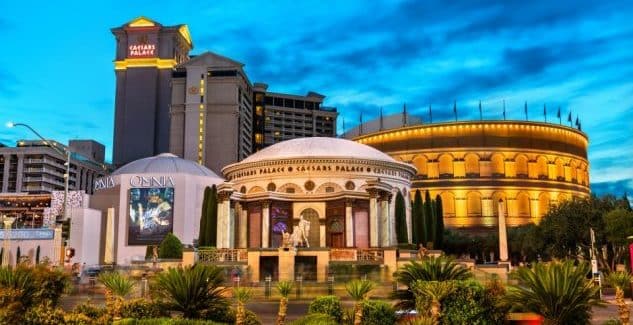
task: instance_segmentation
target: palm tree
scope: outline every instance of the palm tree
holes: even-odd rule
[[[106,288],[106,295],[110,294],[122,298],[124,298],[130,294],[134,288],[135,284],[132,280],[118,272],[115,271],[111,272],[106,272],[99,275],[98,279]]]
[[[159,273],[156,279],[157,294],[165,300],[169,308],[176,311],[182,312],[184,318],[196,318],[205,310],[213,308],[219,308],[227,306],[227,302],[223,295],[226,289],[221,286],[224,279],[222,269],[214,266],[209,266],[198,264],[193,266],[184,268],[171,268],[165,272]]]
[[[362,325],[362,307],[363,303],[369,298],[369,293],[374,289],[375,285],[372,281],[366,280],[352,280],[346,284],[346,290],[349,295],[355,300],[354,313],[354,325]]]
[[[441,312],[441,301],[456,289],[454,281],[427,281],[417,280],[413,285],[413,291],[416,297],[417,307],[418,311],[425,310],[422,306],[422,299],[426,299],[430,300],[430,315],[435,324],[439,324],[439,319]]]
[[[628,272],[624,271],[617,272],[612,272],[607,275],[606,280],[611,286],[615,288],[616,292],[616,302],[618,306],[619,316],[622,324],[629,324],[630,315],[630,311],[624,299],[624,291],[630,284],[633,278]]]
[[[516,307],[524,311],[532,312],[543,316],[547,324],[557,325],[568,324],[589,324],[592,306],[602,305],[597,294],[599,288],[593,285],[585,276],[591,271],[589,266],[586,262],[575,266],[573,260],[561,262],[552,262],[548,264],[536,263],[532,269],[524,267],[517,270],[512,276],[519,281],[517,285],[509,286],[507,291],[506,300],[511,306]]]
[[[276,324],[281,325],[285,324],[285,320],[287,312],[288,295],[289,295],[292,289],[293,285],[292,281],[280,281],[277,285],[277,289],[281,297],[279,307],[278,315]]]
[[[401,267],[396,273],[396,278],[398,282],[403,284],[408,288],[397,290],[393,295],[394,298],[399,300],[395,307],[405,310],[410,310],[415,309],[415,296],[412,290],[413,285],[417,280],[428,281],[465,280],[472,277],[472,273],[464,266],[456,262],[453,258],[443,256],[437,257],[429,256],[419,261],[413,261]]]
[[[244,325],[246,320],[246,310],[245,306],[247,302],[251,299],[252,295],[252,291],[249,289],[241,287],[243,288],[238,288],[234,289],[234,295],[236,299],[237,303],[236,316],[236,325]]]

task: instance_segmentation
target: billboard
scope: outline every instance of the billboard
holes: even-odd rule
[[[130,188],[129,201],[128,245],[159,245],[165,235],[173,230],[173,213],[174,191],[173,187],[162,187],[160,188]]]

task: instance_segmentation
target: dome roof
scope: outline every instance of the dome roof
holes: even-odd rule
[[[241,161],[241,163],[247,163],[268,160],[274,160],[290,158],[347,158],[376,160],[390,162],[397,162],[388,155],[372,147],[352,141],[338,138],[320,137],[308,137],[306,138],[300,138],[284,141],[263,149]]]
[[[186,160],[178,157],[170,153],[163,153],[156,156],[139,159],[131,162],[123,166],[112,173],[112,175],[131,174],[174,174],[181,173],[199,176],[203,176],[220,178],[219,176],[209,169],[192,161]]]

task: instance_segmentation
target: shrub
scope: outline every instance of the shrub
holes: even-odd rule
[[[138,319],[127,318],[129,319],[124,319],[113,322],[113,325],[222,325],[224,324],[213,322],[214,321],[202,320],[180,319],[162,318],[144,319],[136,320]]]
[[[134,287],[135,283],[127,277],[116,271],[101,273],[98,278],[101,283],[103,283],[107,290],[112,294],[119,297],[124,298],[131,293]]]
[[[441,302],[442,314],[440,318],[440,323],[453,324],[503,324],[506,316],[507,310],[497,304],[500,298],[498,288],[494,285],[484,286],[478,282],[471,280],[465,281],[454,281],[455,285],[454,289],[451,294],[444,298]]]
[[[19,323],[22,316],[24,310],[24,306],[19,298],[21,295],[21,291],[17,289],[9,288],[0,288],[0,324],[15,324]]]
[[[394,308],[388,303],[383,301],[375,300],[367,300],[362,305],[362,312],[363,316],[362,319],[364,325],[392,325],[396,323],[396,317]]]
[[[55,308],[49,301],[31,308],[27,310],[21,323],[25,325],[51,325],[64,324],[64,311],[59,308]]]
[[[100,318],[107,314],[107,310],[106,308],[95,306],[90,300],[76,306],[73,310],[74,313],[84,315],[89,318],[95,320]]]
[[[160,244],[158,254],[160,259],[182,259],[183,251],[183,246],[180,240],[172,233],[168,233]]]
[[[315,298],[310,304],[308,310],[308,314],[323,314],[328,315],[334,318],[338,322],[340,322],[343,314],[341,303],[340,299],[336,296],[330,296],[323,296]]]
[[[320,313],[313,313],[300,318],[290,323],[290,325],[338,325],[339,323],[335,318],[329,315]]]
[[[59,268],[49,268],[49,265],[42,263],[43,264],[38,264],[31,268],[34,277],[34,281],[36,282],[39,289],[35,296],[36,302],[42,302],[46,300],[50,300],[53,306],[57,306],[58,303],[65,290],[71,285],[70,276],[68,273]]]
[[[136,319],[155,318],[162,317],[167,315],[161,307],[160,305],[155,302],[149,300],[143,299],[133,299],[135,300],[125,301],[122,305],[120,310],[120,314],[122,318],[132,318]]]

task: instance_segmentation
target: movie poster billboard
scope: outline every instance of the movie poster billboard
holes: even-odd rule
[[[128,245],[158,245],[168,233],[173,231],[173,213],[174,189],[170,187],[165,187],[161,188],[130,188],[129,207],[128,240]]]

